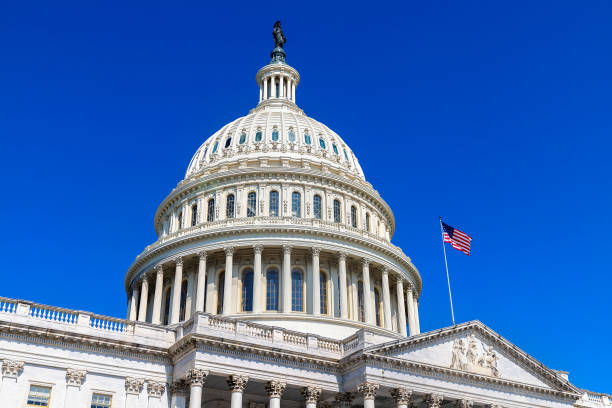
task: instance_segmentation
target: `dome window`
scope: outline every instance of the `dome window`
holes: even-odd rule
[[[216,152],[218,148],[218,140],[213,146],[213,148],[211,154],[217,153]]]
[[[332,144],[332,147],[335,154],[338,155],[339,153],[338,149],[336,145],[337,144]]]
[[[288,134],[288,138],[289,142],[294,142],[296,141],[296,137],[294,131],[292,130],[290,130]]]
[[[259,129],[256,133],[255,138],[255,142],[260,142],[262,139],[262,133]]]
[[[249,192],[247,198],[247,217],[255,217],[256,215],[256,193],[254,192]]]
[[[226,140],[225,145],[226,150],[229,146],[230,148],[232,138],[230,137],[229,136]]]
[[[311,138],[309,134],[307,133],[305,133],[304,136],[304,140],[307,145],[310,145],[311,143]]]
[[[314,216],[317,220],[322,218],[322,205],[321,196],[317,194],[313,198],[313,210]]]
[[[346,149],[343,149],[345,159],[347,160],[345,161],[349,161],[349,159]]]
[[[274,129],[272,132],[272,141],[278,141],[279,139],[279,134],[278,130]]]
[[[246,141],[246,133],[243,132],[240,137],[239,142],[239,144],[244,144]]]
[[[321,137],[319,137],[319,143],[321,148],[325,150],[326,148],[326,144],[323,138]]]

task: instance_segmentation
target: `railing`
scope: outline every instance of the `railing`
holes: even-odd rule
[[[100,330],[113,332],[120,333],[133,333],[133,325],[128,321],[120,319],[107,317],[96,315],[92,315],[90,318],[90,327]]]
[[[612,396],[608,394],[602,393],[598,393],[586,390],[582,390],[583,394],[581,400],[576,404],[579,405],[589,407],[599,407],[608,408],[612,407]]]
[[[297,334],[298,333],[283,332],[283,342],[290,344],[301,346],[305,346],[308,344],[308,340],[307,335]]]
[[[355,348],[358,346],[360,340],[358,334],[356,334],[344,340],[344,352],[346,352]]]
[[[248,336],[251,337],[269,340],[272,340],[273,336],[273,330],[270,328],[252,325],[253,324],[247,324],[246,331]]]
[[[235,332],[236,330],[235,321],[230,319],[224,319],[217,317],[212,317],[212,315],[209,319],[209,325],[214,329],[229,332]]]
[[[11,314],[16,312],[17,306],[17,301],[5,298],[0,298],[0,313],[7,313]]]
[[[30,304],[30,310],[29,315],[35,319],[39,319],[72,325],[76,325],[78,320],[78,313],[70,310],[56,307],[34,304]]]

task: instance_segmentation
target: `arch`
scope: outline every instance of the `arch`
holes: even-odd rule
[[[235,198],[234,194],[230,194],[227,196],[226,203],[226,218],[234,218],[235,216]]]
[[[328,307],[328,280],[326,272],[320,270],[320,313],[324,315],[329,314]]]
[[[358,314],[359,321],[364,322],[365,322],[365,315],[364,296],[364,292],[363,281],[359,280],[358,283],[358,310],[359,316]]]
[[[168,325],[169,323],[170,313],[172,289],[169,285],[165,290],[164,314],[163,319],[163,325]]]
[[[242,281],[241,302],[241,311],[246,312],[253,312],[253,286],[254,274],[253,269],[249,268],[243,269],[241,283]]]
[[[300,218],[301,216],[301,195],[299,192],[295,191],[292,194],[292,216],[295,217]]]
[[[334,222],[336,223],[340,223],[341,219],[341,207],[340,202],[338,199],[334,199],[333,204],[333,212]]]
[[[221,271],[218,275],[217,282],[217,314],[221,314],[223,311],[224,288],[225,275],[225,271]]]
[[[353,204],[351,207],[351,225],[353,228],[357,228],[357,210],[355,206]]]
[[[212,198],[208,200],[207,210],[207,221],[210,222],[214,221],[215,217],[215,200],[216,199]]]
[[[374,299],[375,313],[375,317],[376,325],[382,327],[382,317],[380,304],[381,300],[380,291],[378,287],[374,287]]]
[[[321,212],[322,203],[321,196],[317,194],[315,194],[313,198],[313,213],[315,218],[317,219],[321,219],[322,217],[322,210]]]
[[[253,191],[248,193],[247,198],[247,217],[254,217],[256,214],[257,206],[256,197],[256,193]]]
[[[197,224],[198,218],[198,207],[197,203],[194,203],[191,208],[192,211],[191,226],[195,226]]]
[[[302,269],[294,268],[291,273],[291,310],[295,312],[304,312],[304,276]]]
[[[183,321],[185,320],[186,312],[186,304],[187,296],[188,284],[187,280],[183,280],[181,284],[180,304],[179,313],[179,321]]]
[[[269,215],[271,216],[275,216],[275,217],[279,216],[279,195],[278,191],[272,190],[274,191],[270,191],[269,198]]]
[[[279,307],[279,274],[277,268],[270,268],[266,274],[266,310],[271,311],[278,311]]]

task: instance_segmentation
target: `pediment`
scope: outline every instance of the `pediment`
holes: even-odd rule
[[[507,382],[526,385],[544,390],[577,393],[577,389],[570,383],[518,348],[478,321],[475,321],[415,336],[403,341],[380,345],[370,349],[366,352],[407,361],[447,369],[450,374],[462,375],[469,374],[497,379]]]

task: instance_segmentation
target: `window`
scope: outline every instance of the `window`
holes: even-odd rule
[[[351,206],[351,225],[353,228],[357,228],[357,211],[355,206]]]
[[[335,154],[338,155],[339,153],[338,149],[335,143],[333,145],[332,143],[332,148]]]
[[[240,137],[239,142],[239,144],[244,144],[246,141],[246,133],[243,132]]]
[[[368,232],[370,232],[370,214],[368,213],[366,213],[365,225],[367,233]]]
[[[226,150],[229,146],[230,148],[232,138],[230,137],[229,136],[226,140],[225,145]]]
[[[380,303],[380,294],[378,288],[374,288],[375,300],[375,305],[374,303],[376,315],[376,325],[378,326],[382,326],[381,322]]]
[[[335,199],[333,203],[333,210],[334,222],[336,223],[340,223],[341,213],[340,205],[340,201],[337,199]]]
[[[208,150],[208,146],[206,146],[204,150],[203,158],[204,157],[206,156]]]
[[[276,191],[271,191],[270,194],[269,211],[269,215],[272,216],[279,216],[279,193]]]
[[[217,292],[217,314],[221,314],[223,311],[224,288],[225,275],[224,271],[220,272],[220,273],[218,277]]]
[[[295,132],[293,130],[289,130],[288,137],[289,142],[295,142],[296,140]]]
[[[242,278],[242,312],[251,312],[253,309],[253,282],[254,274],[252,269],[247,269],[243,271]]]
[[[320,272],[320,313],[323,314],[328,314],[328,301],[327,296],[328,298],[327,289],[327,276],[324,272]]]
[[[301,217],[301,194],[298,192],[293,192],[292,195],[292,216],[297,218]]]
[[[111,406],[111,395],[107,395],[95,393],[92,395],[91,408],[110,408]]]
[[[267,271],[266,280],[266,310],[271,311],[278,311],[279,279],[279,275],[277,269],[271,269]]]
[[[303,312],[304,297],[303,296],[303,275],[302,271],[298,269],[294,269],[291,274],[292,288],[292,311]]]
[[[321,148],[325,150],[326,148],[326,144],[323,138],[321,137],[319,137],[319,143]]]
[[[310,145],[311,143],[311,138],[309,134],[307,133],[305,133],[304,136],[304,140],[307,145]]]
[[[255,138],[255,142],[260,142],[262,139],[262,131],[258,130],[256,133]]]
[[[31,385],[28,393],[27,402],[27,406],[48,407],[49,403],[51,391],[50,387],[35,385]]]
[[[317,220],[322,218],[321,207],[321,199],[320,195],[315,195],[313,198],[313,210],[314,216]]]
[[[359,320],[363,322],[365,321],[364,298],[364,293],[363,282],[359,280],[358,285],[358,304],[359,316]]]
[[[208,200],[208,204],[207,221],[210,222],[214,221],[215,217],[215,202],[214,198],[212,198]]]
[[[254,217],[256,214],[256,193],[254,192],[249,192],[247,198],[247,217]]]
[[[179,321],[183,321],[185,320],[186,312],[186,305],[187,291],[188,285],[187,280],[183,281],[181,287],[180,304],[179,317]]]
[[[191,209],[192,211],[191,226],[195,226],[197,224],[198,216],[198,208],[197,204],[193,204]]]
[[[178,216],[178,229],[182,229],[183,227],[183,214],[181,211]]]
[[[211,152],[212,154],[216,153],[216,152],[218,148],[218,140],[213,146],[212,152]]]
[[[272,141],[278,141],[279,137],[279,133],[277,129],[274,129],[272,132]]]
[[[170,310],[171,300],[171,287],[168,287],[165,292],[164,313],[163,325],[168,325],[169,323]]]
[[[227,196],[226,203],[226,218],[234,218],[235,214],[235,199],[234,194],[230,194]]]

